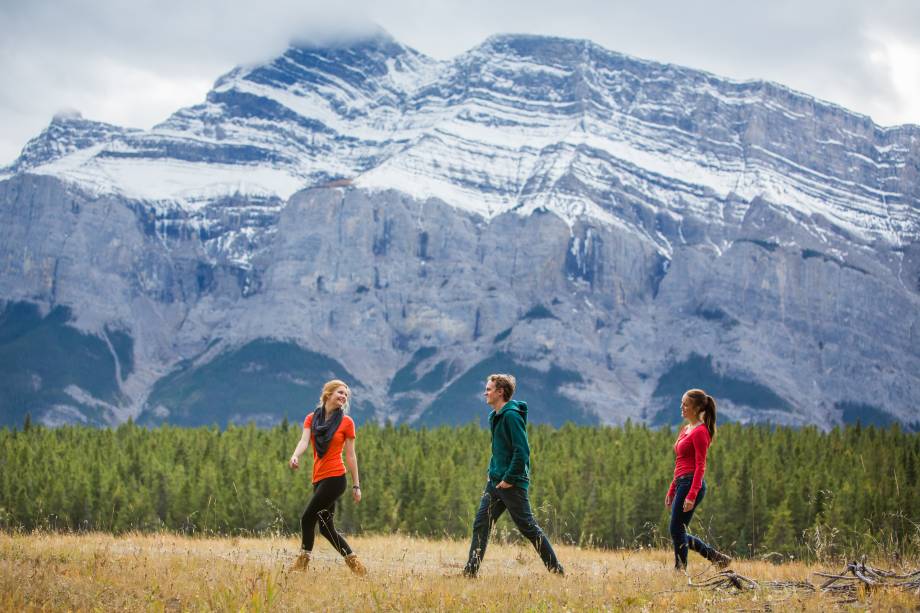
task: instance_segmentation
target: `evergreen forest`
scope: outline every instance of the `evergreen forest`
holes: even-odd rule
[[[28,424],[20,430],[0,429],[0,528],[7,530],[94,531],[167,531],[195,535],[287,535],[299,533],[299,517],[311,493],[312,449],[304,455],[301,471],[292,472],[286,464],[302,432],[299,424],[284,423],[268,430],[250,426],[183,428],[168,426],[147,428],[130,423],[111,429],[71,426],[52,429]],[[706,476],[708,490],[690,529],[733,555],[814,558],[878,553],[914,557],[920,554],[920,435],[899,428],[852,425],[825,432],[817,429],[728,424],[720,427],[709,454]],[[621,427],[530,425],[532,474],[531,499],[537,520],[554,542],[605,548],[669,547],[668,516],[663,500],[672,476],[675,430],[627,424]],[[347,494],[339,502],[335,523],[345,533],[401,533],[433,538],[467,538],[485,481],[490,449],[489,432],[476,425],[423,429],[359,423],[356,445],[364,500],[356,505]],[[498,522],[497,539],[519,538],[509,518]]]

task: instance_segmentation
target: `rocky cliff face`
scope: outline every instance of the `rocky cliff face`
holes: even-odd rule
[[[353,382],[358,416],[430,425],[483,419],[482,379],[492,371],[514,371],[536,422],[676,422],[681,391],[697,385],[711,391],[728,419],[828,426],[845,421],[917,423],[920,303],[920,127],[880,128],[867,119],[772,83],[727,81],[705,73],[628,58],[580,40],[498,36],[450,62],[435,62],[384,36],[335,48],[292,48],[276,61],[224,75],[201,106],[182,110],[149,133],[89,128],[82,119],[62,117],[30,144],[0,182],[0,353],[3,357],[0,416],[18,424],[26,411],[43,421],[219,423],[303,418],[323,380],[337,374]]]

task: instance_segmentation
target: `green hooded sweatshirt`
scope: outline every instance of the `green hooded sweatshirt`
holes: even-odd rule
[[[527,403],[510,399],[499,411],[492,411],[489,415],[489,421],[492,437],[491,447],[492,451],[488,474],[491,482],[495,484],[504,481],[524,489],[528,489],[529,483],[530,461],[529,462],[530,451],[526,429],[527,417]]]

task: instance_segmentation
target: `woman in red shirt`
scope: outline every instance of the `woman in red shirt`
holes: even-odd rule
[[[356,504],[361,500],[358,469],[354,443],[356,434],[354,421],[347,415],[349,392],[348,386],[340,380],[331,380],[324,385],[319,404],[314,411],[305,418],[302,436],[289,461],[290,468],[295,471],[299,466],[300,458],[312,441],[313,447],[313,494],[301,518],[302,536],[301,552],[294,564],[294,570],[307,570],[311,558],[316,524],[320,523],[320,532],[344,558],[350,569],[357,574],[366,575],[366,569],[334,526],[335,503],[345,491],[347,486],[345,465],[342,459],[342,451],[353,481],[352,494]]]
[[[727,567],[731,561],[730,557],[716,550],[695,536],[688,534],[687,527],[695,510],[702,501],[706,492],[704,477],[707,452],[716,431],[716,407],[714,399],[700,389],[691,389],[683,395],[681,403],[681,415],[688,422],[679,432],[674,447],[676,456],[674,476],[665,500],[666,507],[671,509],[670,529],[675,553],[675,569],[682,570],[687,567],[688,548],[698,552],[711,562],[722,568]]]

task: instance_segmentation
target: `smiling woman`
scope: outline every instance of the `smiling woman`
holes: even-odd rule
[[[300,553],[293,566],[293,570],[307,570],[311,561],[316,524],[320,523],[320,532],[344,558],[350,569],[358,575],[366,575],[366,569],[344,538],[336,529],[334,524],[335,504],[345,491],[347,485],[342,455],[344,449],[347,465],[353,479],[352,494],[356,504],[362,500],[355,449],[355,425],[352,419],[346,415],[350,391],[347,385],[341,380],[331,380],[324,385],[318,407],[305,418],[302,436],[289,461],[290,469],[295,470],[299,469],[300,458],[312,441],[314,449],[313,458],[313,494],[301,518],[302,540]]]

